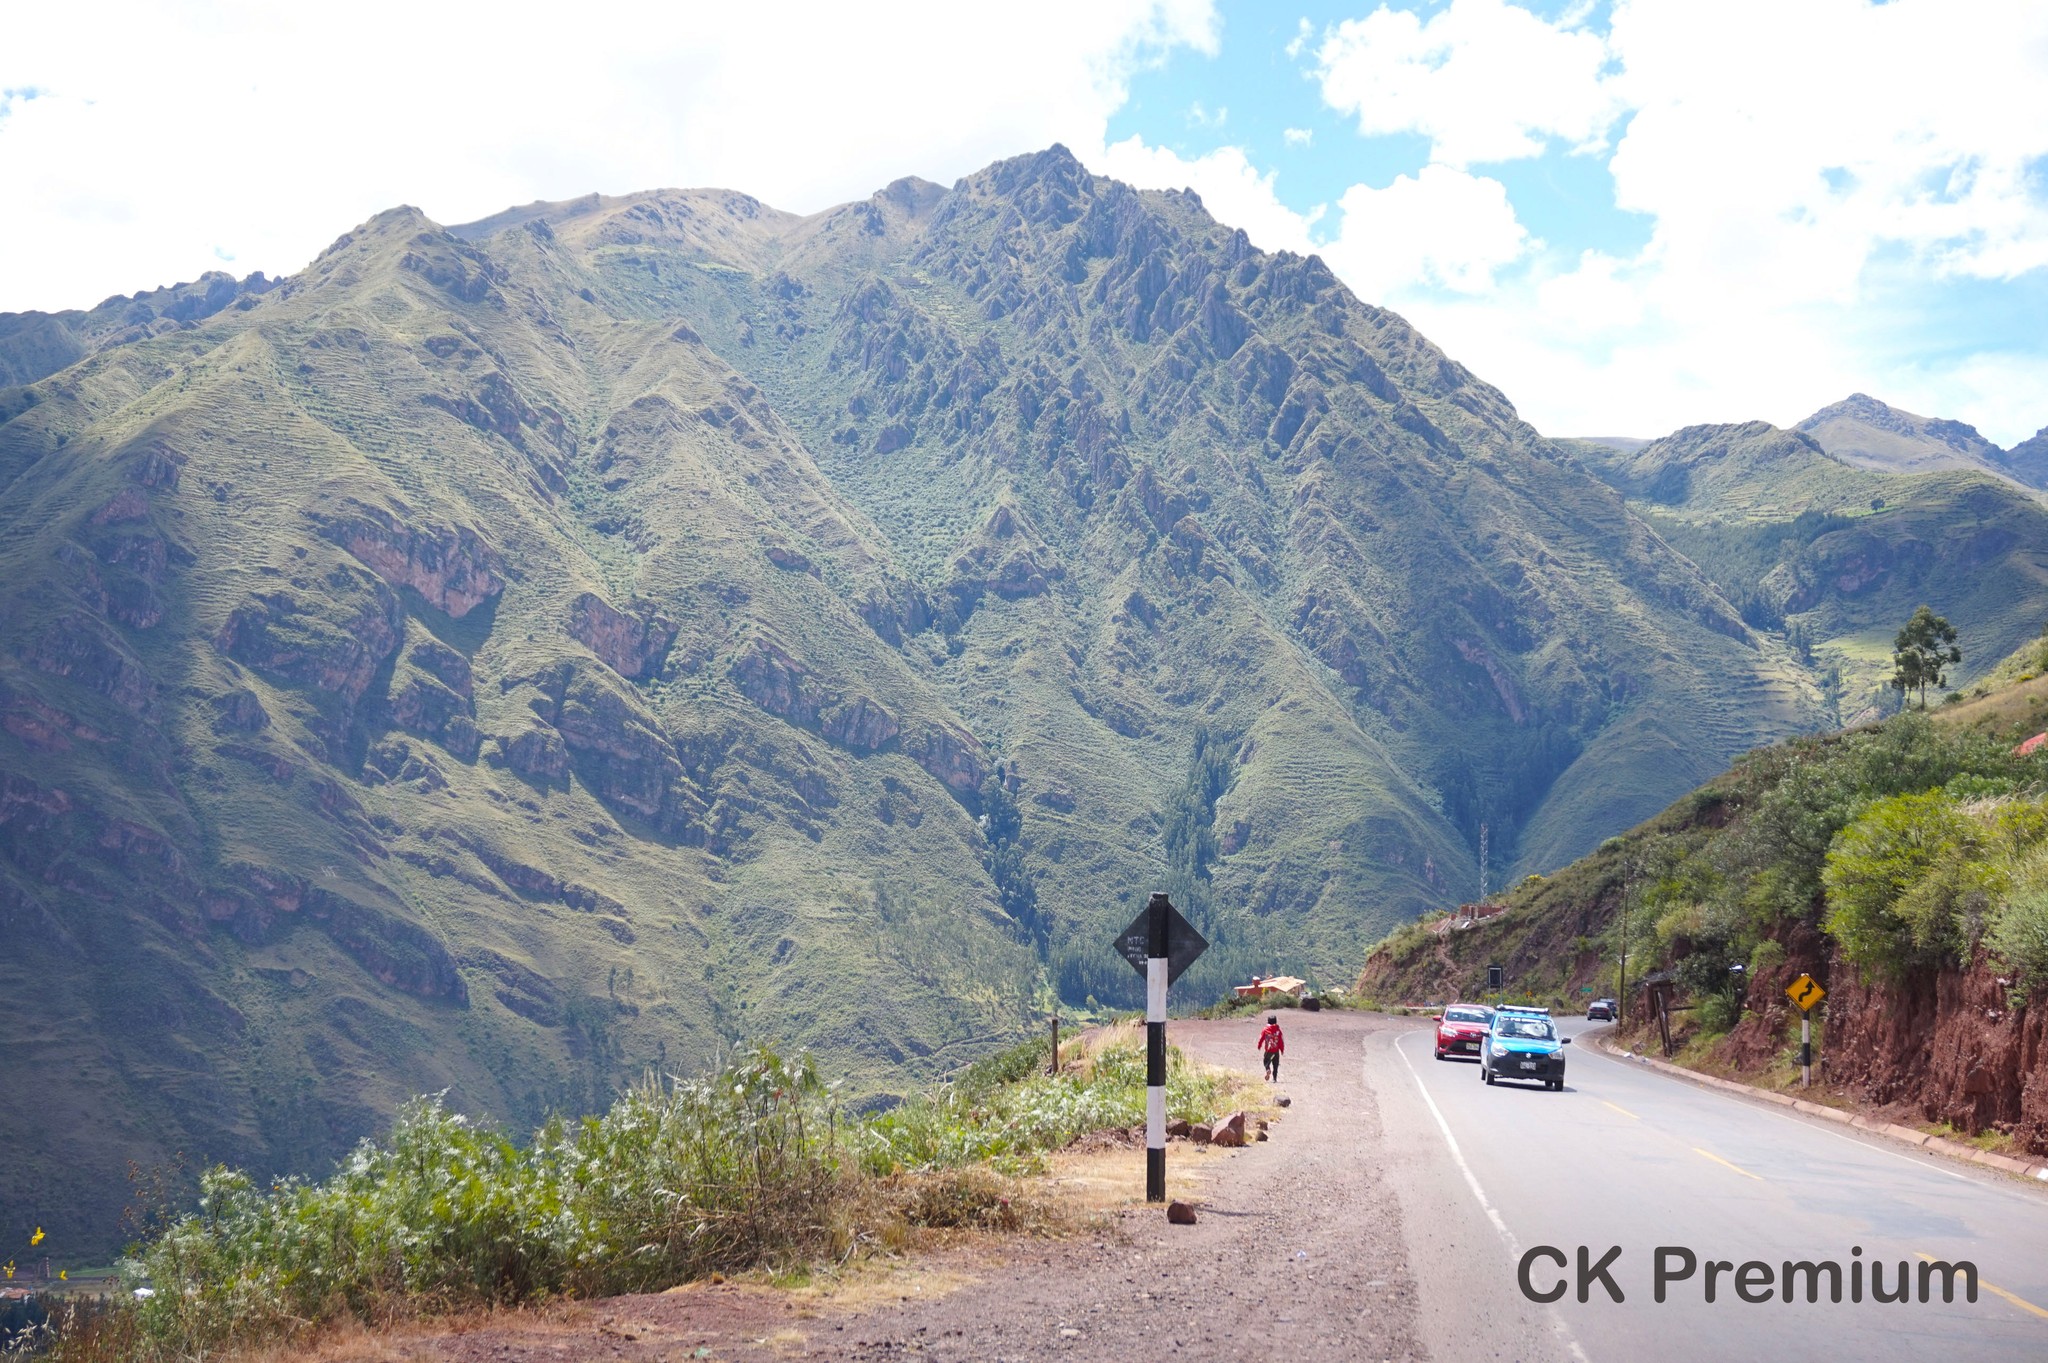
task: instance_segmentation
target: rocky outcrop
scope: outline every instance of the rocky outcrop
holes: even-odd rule
[[[949,724],[928,722],[904,738],[903,750],[931,775],[938,779],[957,797],[974,797],[988,776],[987,751],[978,739],[963,729]]]
[[[997,506],[981,527],[957,552],[951,564],[951,590],[967,609],[985,592],[1012,600],[1043,594],[1051,583],[1064,577],[1066,572],[1040,534],[1016,507],[1005,501]]]
[[[400,268],[412,273],[461,302],[472,304],[485,301],[505,279],[503,270],[476,248],[442,233],[427,232],[416,236],[399,262]]]
[[[84,613],[73,612],[46,627],[25,652],[25,661],[43,672],[69,680],[107,698],[128,711],[141,713],[153,699],[157,688],[140,662],[108,627]]]
[[[623,919],[627,915],[624,906],[616,899],[584,886],[565,881],[548,871],[517,860],[479,838],[452,831],[444,835],[469,850],[507,886],[523,895],[555,900],[579,911],[602,914]]]
[[[599,596],[587,592],[578,596],[571,605],[569,632],[621,676],[636,680],[656,673],[677,635],[678,626],[648,601],[631,602],[630,613],[617,610]]]
[[[585,667],[578,667],[564,681],[560,700],[549,717],[576,773],[599,799],[616,811],[645,822],[663,836],[699,846],[704,840],[704,802],[692,787],[683,764],[667,734],[634,697]]]
[[[570,771],[568,751],[559,734],[550,727],[536,725],[512,737],[499,736],[494,739],[500,760],[513,771],[545,785],[567,782]]]
[[[233,305],[246,309],[279,283],[256,271],[241,282],[222,272],[205,272],[197,280],[128,295],[114,295],[90,310],[69,310],[57,313],[0,313],[0,386],[29,385],[99,351],[158,335],[189,329]]]
[[[111,735],[65,711],[0,681],[0,727],[32,749],[41,752],[58,752],[70,750],[76,741],[98,744],[111,742]]]
[[[567,491],[566,467],[575,444],[561,415],[551,407],[532,405],[506,375],[494,371],[481,377],[468,392],[452,395],[430,394],[422,399],[427,405],[446,412],[481,433],[503,439],[524,455],[537,483],[536,491],[544,498]]]
[[[2037,488],[2048,487],[2048,427],[2044,427],[2033,436],[2007,450],[1999,461],[2005,469],[2020,481]]]
[[[467,658],[430,638],[416,644],[405,653],[403,668],[394,672],[389,706],[393,721],[404,730],[438,741],[445,749],[466,761],[473,761],[479,753],[482,739],[475,722],[471,672]]]
[[[466,699],[435,679],[415,675],[391,699],[393,720],[407,731],[435,739],[450,752],[467,760],[475,759],[480,749],[481,737],[475,724],[470,704]]]
[[[34,781],[11,772],[0,772],[0,829],[7,829],[11,836],[35,835],[49,828],[55,820],[72,812],[74,805],[71,796],[60,788],[46,787]]]
[[[480,949],[465,958],[464,964],[488,972],[496,981],[492,991],[498,1002],[514,1013],[540,1026],[552,1028],[561,1026],[566,1018],[553,982],[532,969],[495,952]]]
[[[267,942],[297,919],[313,923],[381,983],[419,997],[466,1007],[469,990],[451,954],[433,933],[386,910],[308,883],[303,877],[271,867],[243,863],[224,868],[223,882],[204,895],[207,916],[246,942]]]
[[[334,514],[308,513],[321,536],[345,550],[392,586],[411,588],[432,606],[457,620],[502,591],[505,581],[503,563],[497,551],[473,531],[466,528],[409,526],[392,511],[351,502]]]
[[[916,585],[893,577],[888,577],[871,588],[855,604],[856,611],[877,635],[892,645],[900,646],[906,637],[917,634],[930,627],[933,618],[930,600]]]
[[[880,751],[896,742],[901,730],[896,716],[874,699],[858,694],[846,696],[778,645],[758,638],[751,640],[730,667],[729,675],[742,694],[759,707],[793,724],[816,732],[829,741],[858,754]]]
[[[284,683],[334,695],[350,707],[359,701],[402,640],[403,617],[397,595],[380,581],[372,581],[351,603],[345,598],[317,604],[284,591],[258,595],[235,609],[214,639],[217,648],[226,656]],[[352,605],[355,611],[338,621],[331,607]]]
[[[189,459],[185,453],[167,441],[157,438],[148,441],[128,456],[126,467],[129,478],[141,487],[174,491],[179,487],[183,469]]]
[[[2029,1155],[2048,1153],[2048,1010],[2016,996],[2012,977],[2002,976],[1982,952],[1970,968],[1917,972],[1901,982],[1863,981],[1846,965],[1818,972],[1829,988],[1823,1075],[1830,1082],[1848,1085],[1870,1103],[1908,1105],[1926,1122],[1946,1122],[1967,1133],[2004,1132]],[[1796,1041],[1796,1016],[1773,995],[1766,1006],[1783,1015],[1776,1029]]]

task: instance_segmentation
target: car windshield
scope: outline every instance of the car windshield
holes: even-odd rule
[[[1451,1022],[1487,1023],[1490,1019],[1490,1015],[1486,1010],[1475,1008],[1447,1008],[1443,1014],[1443,1021]]]
[[[1496,1031],[1503,1036],[1526,1039],[1551,1040],[1553,1036],[1552,1026],[1546,1021],[1533,1019],[1503,1018],[1496,1022]]]

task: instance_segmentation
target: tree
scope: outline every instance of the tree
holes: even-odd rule
[[[1022,810],[1008,786],[1007,772],[1000,768],[983,783],[980,793],[983,810],[980,825],[988,845],[984,860],[994,883],[1001,909],[1026,932],[1042,956],[1048,947],[1049,925],[1038,909],[1035,878],[1026,864],[1021,844]]]
[[[1944,684],[1946,668],[1962,661],[1962,652],[1956,644],[1957,631],[1945,618],[1934,614],[1930,607],[1922,604],[1895,638],[1895,672],[1890,686],[1902,693],[1917,689],[1921,705],[1925,709],[1925,693],[1929,684],[1939,689]]]

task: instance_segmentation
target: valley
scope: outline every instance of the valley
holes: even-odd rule
[[[531,205],[451,228],[399,207],[355,227],[289,279],[207,280],[74,313],[7,317],[0,336],[0,932],[1,1080],[38,1101],[0,1109],[0,1215],[58,1223],[83,1252],[117,1246],[127,1163],[222,1159],[263,1172],[321,1172],[415,1093],[515,1127],[598,1108],[644,1072],[695,1074],[749,1040],[816,1053],[856,1104],[879,1108],[1038,1027],[1049,1007],[1128,1008],[1139,986],[1105,945],[1148,889],[1168,887],[1215,945],[1183,987],[1196,1000],[1274,964],[1335,984],[1387,930],[1478,895],[1484,842],[1491,885],[1567,864],[1767,742],[1858,717],[1884,701],[1882,642],[1924,600],[1964,627],[1971,669],[2018,646],[2048,615],[2048,525],[2022,471],[1852,469],[1811,436],[1767,427],[1692,428],[1628,453],[1539,434],[1498,391],[1309,257],[1260,251],[1188,193],[1131,190],[1051,147],[942,186],[912,179],[808,217],[726,190],[668,190]]]

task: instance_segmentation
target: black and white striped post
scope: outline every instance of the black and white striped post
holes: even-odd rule
[[[1116,940],[1112,947],[1145,979],[1147,1034],[1147,1201],[1165,1201],[1165,1173],[1167,1053],[1165,1039],[1166,1001],[1169,986],[1209,945],[1202,936],[1175,908],[1165,892],[1152,892],[1145,907]]]
[[[1147,1101],[1146,1156],[1146,1201],[1161,1202],[1166,1198],[1165,1145],[1167,1063],[1165,1037],[1166,1002],[1169,979],[1169,916],[1173,910],[1167,893],[1153,892],[1147,904],[1146,953]]]

